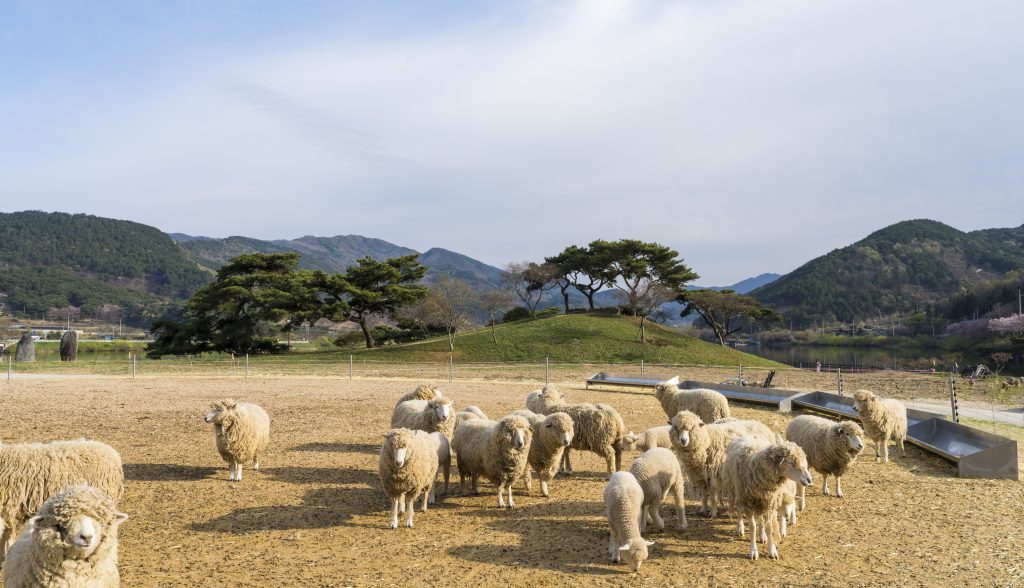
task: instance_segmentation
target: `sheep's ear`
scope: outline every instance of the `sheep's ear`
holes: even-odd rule
[[[620,551],[627,551],[631,548],[630,543],[626,543],[619,548]]]
[[[113,524],[115,526],[119,525],[128,520],[128,515],[119,511],[115,511],[114,515]]]
[[[655,545],[655,541],[645,541],[646,545],[649,547]]]
[[[37,527],[41,521],[42,523],[43,517],[38,515],[33,517],[27,522],[27,527],[32,528]]]

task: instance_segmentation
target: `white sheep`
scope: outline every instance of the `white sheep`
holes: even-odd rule
[[[211,411],[205,415],[205,422],[213,424],[217,448],[220,455],[229,465],[229,481],[241,481],[243,464],[252,461],[254,471],[259,471],[259,457],[267,451],[270,441],[270,419],[265,410],[259,406],[251,403],[239,403],[229,398],[211,405]]]
[[[438,449],[427,432],[399,428],[394,429],[383,435],[384,439],[379,456],[378,470],[382,485],[391,503],[390,529],[397,529],[401,501],[401,510],[407,513],[406,527],[413,528],[413,516],[415,499],[422,493],[422,511],[426,512],[430,493],[436,479],[439,466]]]
[[[429,434],[429,442],[434,448],[437,454],[439,467],[438,472],[439,474],[443,471],[444,482],[442,495],[447,495],[449,487],[451,459],[451,454],[450,443],[448,439],[443,433],[438,431]],[[429,500],[431,504],[435,503],[436,487],[439,482],[435,482],[430,489]]]
[[[440,397],[430,400],[410,400],[401,402],[394,408],[391,421],[391,428],[405,428],[430,432],[440,431],[451,438],[454,421],[452,410],[452,401],[444,397]]]
[[[781,492],[781,501],[778,511],[778,515],[780,527],[780,535],[786,538],[788,531],[788,526],[795,525],[797,521],[797,508],[796,504],[797,494],[797,486],[794,481],[787,479],[784,483]]]
[[[730,417],[730,411],[728,401],[725,396],[716,391],[707,389],[681,389],[674,385],[664,384],[658,384],[655,389],[655,396],[661,405],[666,415],[670,419],[680,412],[686,410],[698,415],[706,423],[711,423],[719,419]]]
[[[671,436],[671,425],[664,425],[650,428],[638,434],[630,432],[625,435],[623,442],[623,450],[638,450],[642,452],[657,447],[661,447],[672,449]]]
[[[908,426],[906,408],[902,402],[894,399],[883,399],[866,390],[860,390],[854,393],[855,408],[861,419],[866,436],[874,442],[875,448],[876,461],[888,462],[888,439],[894,438],[904,456],[905,454],[904,444],[907,434]]]
[[[0,550],[0,560],[23,526],[41,507],[45,500],[69,486],[84,484],[92,485],[118,500],[123,495],[124,477],[121,457],[115,449],[98,441],[80,439],[45,443],[0,444]]]
[[[503,509],[506,505],[504,496],[507,488],[508,508],[515,508],[512,492],[512,484],[525,475],[533,431],[528,421],[521,416],[509,415],[498,421],[478,420],[465,421],[456,429],[452,442],[452,448],[456,454],[460,477],[460,487],[464,492],[465,477],[471,476],[473,494],[479,494],[478,477],[483,476],[498,485],[498,506]]]
[[[702,505],[701,512],[713,517],[717,516],[719,504],[723,502],[719,479],[719,474],[726,457],[727,446],[732,440],[742,437],[760,438],[769,441],[774,441],[777,435],[766,426],[756,421],[746,420],[738,420],[721,423],[706,424],[695,414],[689,411],[681,411],[670,420],[671,430],[671,440],[690,481],[698,490],[702,497]]]
[[[646,541],[641,535],[640,527],[643,515],[642,505],[644,498],[644,491],[632,473],[628,472],[614,472],[604,488],[603,499],[607,518],[610,526],[609,551],[613,563],[619,563],[623,558],[633,572],[637,572],[648,556],[648,547],[654,545],[654,541]]]
[[[656,447],[646,451],[636,458],[630,470],[644,491],[640,529],[642,533],[646,532],[647,524],[652,521],[659,531],[665,529],[665,523],[660,514],[660,507],[671,491],[677,512],[677,529],[687,529],[684,499],[684,480],[679,461],[671,449]]]
[[[563,456],[563,469],[568,474],[572,473],[570,449],[576,449],[590,451],[605,458],[609,475],[621,469],[622,444],[626,431],[622,418],[614,408],[605,404],[568,404],[559,389],[552,385],[547,385],[540,391],[531,392],[527,399],[527,408],[537,413],[546,415],[556,412],[563,412],[569,415],[573,422],[574,436],[570,447],[565,450]]]
[[[533,435],[528,456],[528,467],[524,476],[527,490],[532,492],[532,482],[531,469],[537,472],[543,497],[549,497],[549,484],[554,478],[562,459],[563,452],[571,443],[574,433],[573,421],[566,413],[556,412],[544,417],[528,410],[516,410],[511,415],[524,417],[530,424],[533,430]]]
[[[120,585],[118,565],[118,528],[128,517],[116,509],[115,501],[100,490],[87,485],[70,486],[46,500],[36,515],[31,518],[23,533],[11,547],[3,567],[4,587],[9,588],[63,588],[100,586],[115,588]]]
[[[463,421],[476,419],[489,420],[486,414],[479,408],[471,405],[466,407],[463,411],[460,411],[454,414],[452,428],[453,430]]]
[[[812,482],[803,450],[793,442],[773,443],[754,438],[739,438],[729,443],[726,459],[721,471],[722,482],[729,487],[732,504],[738,519],[739,536],[744,537],[744,521],[749,518],[751,525],[750,559],[755,560],[759,557],[757,542],[759,534],[767,540],[768,558],[777,559],[779,555],[775,541],[775,526],[782,501],[784,482],[788,479],[806,486]]]
[[[829,496],[828,478],[830,474],[836,478],[836,496],[842,499],[841,478],[863,450],[864,445],[862,439],[864,433],[860,426],[850,420],[837,422],[813,415],[801,415],[791,421],[786,430],[786,439],[795,443],[803,449],[812,468],[822,474],[823,481],[822,494]],[[800,490],[800,511],[805,508],[805,489]]]
[[[434,400],[432,399],[443,397],[443,394],[441,390],[435,386],[430,384],[421,384],[414,390],[404,395],[396,402],[396,406],[401,403],[410,400]]]

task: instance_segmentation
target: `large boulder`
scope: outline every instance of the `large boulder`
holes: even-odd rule
[[[77,331],[69,330],[62,335],[60,342],[60,355],[61,361],[77,361],[78,341],[78,336]]]
[[[15,359],[18,362],[35,362],[35,342],[31,335],[27,333],[22,336],[18,342],[16,350]]]

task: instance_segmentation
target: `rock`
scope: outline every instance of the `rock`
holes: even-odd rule
[[[72,330],[67,330],[62,336],[60,342],[60,355],[61,361],[77,361],[78,341],[78,335],[76,331]]]
[[[15,359],[18,362],[35,362],[35,344],[34,340],[30,334],[26,333],[19,340],[17,344]]]

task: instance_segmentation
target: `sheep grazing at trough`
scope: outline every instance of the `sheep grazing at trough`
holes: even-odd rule
[[[116,509],[115,501],[100,490],[87,485],[75,485],[67,488],[46,500],[36,515],[31,518],[23,533],[11,547],[3,567],[4,586],[8,588],[66,588],[91,586],[114,588],[120,586],[118,566],[118,528],[128,517]]]
[[[123,495],[124,477],[121,457],[116,450],[101,442],[83,439],[69,441],[57,441],[42,443],[0,444],[0,560],[23,526],[40,508],[46,499],[72,485],[90,484],[118,500]]]
[[[623,439],[623,450],[638,450],[642,452],[658,447],[672,449],[671,436],[671,425],[662,425],[664,426],[654,427],[639,433],[628,432]]]
[[[606,513],[610,528],[609,551],[613,564],[624,560],[633,572],[638,572],[642,563],[648,558],[648,548],[655,542],[647,541],[641,536],[640,526],[643,514],[644,490],[631,472],[615,472],[609,479],[602,494]]]
[[[673,496],[677,514],[677,529],[687,529],[687,524],[684,501],[684,479],[679,462],[672,450],[660,447],[656,447],[646,451],[636,458],[630,470],[642,488],[644,493],[640,526],[641,533],[646,532],[648,523],[652,521],[659,531],[664,530],[666,524],[660,515],[660,507],[671,491]]]
[[[658,384],[655,389],[655,396],[669,419],[673,418],[680,411],[689,411],[699,416],[703,422],[710,423],[730,416],[728,401],[725,396],[716,391],[705,389],[699,389],[685,390],[669,384]]]
[[[705,424],[699,416],[689,411],[681,411],[670,420],[672,443],[690,481],[702,496],[702,513],[715,517],[722,499],[718,477],[725,460],[727,446],[733,440],[742,437],[758,438],[772,443],[778,436],[766,426],[756,421],[744,420],[736,420],[723,423]]]
[[[574,435],[573,420],[565,413],[556,412],[544,417],[527,410],[519,410],[510,414],[514,416],[521,416],[529,422],[533,431],[533,435],[528,456],[528,467],[524,476],[527,490],[532,492],[532,479],[531,470],[535,471],[539,477],[542,496],[549,497],[548,485],[554,478],[562,459],[563,452],[570,445]]]
[[[444,397],[440,397],[430,400],[409,400],[399,403],[395,408],[392,415],[391,428],[405,428],[430,432],[441,431],[450,440],[454,426],[454,417],[452,409],[452,401]]]
[[[242,481],[243,463],[252,462],[254,470],[259,471],[259,457],[267,452],[270,440],[270,419],[264,409],[252,403],[239,403],[229,398],[211,405],[211,410],[205,417],[205,422],[213,424],[217,448],[220,455],[229,465],[229,481]]]
[[[903,455],[905,455],[904,443],[906,439],[908,426],[906,408],[902,402],[894,399],[883,399],[866,390],[860,390],[854,393],[855,409],[861,418],[865,436],[874,442],[876,461],[888,462],[888,439],[893,438],[899,447]]]
[[[461,423],[467,420],[480,419],[485,420],[489,420],[485,413],[477,407],[472,405],[466,407],[463,411],[459,411],[454,415],[452,429],[456,428]]]
[[[442,391],[435,386],[430,384],[421,384],[414,390],[402,396],[396,403],[396,407],[403,402],[410,400],[431,400],[443,397]]]
[[[422,493],[422,511],[426,512],[430,494],[435,482],[439,468],[439,459],[440,449],[431,435],[423,431],[415,431],[405,428],[394,429],[383,435],[384,439],[380,452],[378,470],[382,485],[391,503],[390,529],[397,529],[399,511],[407,514],[406,527],[413,528],[413,516],[415,499]]]
[[[465,477],[471,476],[473,494],[479,494],[478,477],[482,476],[498,485],[498,507],[506,508],[505,494],[507,489],[507,508],[515,508],[512,492],[513,483],[523,477],[526,472],[533,431],[528,421],[521,416],[509,415],[497,421],[483,420],[471,420],[463,422],[456,430],[452,442],[452,448],[456,453],[460,479],[460,489],[464,490]]]
[[[614,408],[605,404],[568,404],[559,389],[552,385],[547,385],[542,390],[531,392],[527,397],[527,409],[539,414],[547,415],[557,412],[567,413],[573,421],[574,435],[571,445],[563,453],[563,470],[568,474],[573,473],[569,450],[574,449],[590,451],[605,459],[609,475],[621,469],[621,457],[624,437],[627,432],[622,418]]]
[[[767,541],[768,557],[776,560],[779,556],[775,540],[775,526],[783,499],[783,489],[787,479],[806,486],[812,483],[805,454],[794,442],[772,443],[753,438],[739,438],[729,443],[726,459],[721,471],[722,483],[728,486],[732,504],[738,519],[739,536],[744,537],[744,520],[749,519],[751,526],[750,558],[755,561],[759,556],[757,541],[759,535]]]
[[[842,499],[841,478],[864,448],[863,439],[864,433],[860,426],[850,420],[837,422],[813,415],[801,415],[791,421],[786,430],[786,439],[795,443],[803,449],[812,468],[822,474],[823,480],[822,494],[829,496],[828,475],[834,476],[836,480],[836,496]],[[800,494],[800,511],[805,509],[805,493],[802,487]]]

